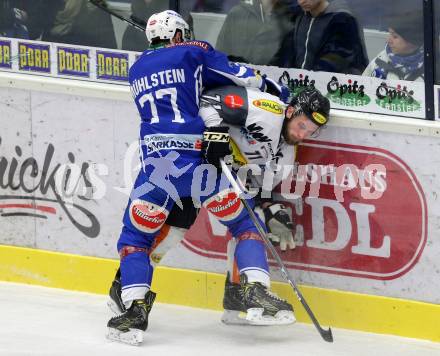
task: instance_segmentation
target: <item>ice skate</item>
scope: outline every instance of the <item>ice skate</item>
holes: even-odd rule
[[[148,291],[144,299],[142,300],[137,300],[133,301],[131,306],[123,314],[114,317],[110,319],[107,325],[108,327],[108,332],[107,336],[109,339],[133,345],[140,345],[143,341],[143,335],[148,326],[148,317],[152,307],[156,295],[154,292]]]
[[[125,312],[127,310],[126,309],[122,300],[121,295],[122,292],[121,287],[121,283],[119,278],[115,277],[115,278],[109,291],[109,295],[110,299],[108,300],[107,304],[110,309],[115,315],[119,315]]]
[[[226,278],[225,285],[223,304],[224,312],[222,318],[222,322],[229,325],[248,325],[249,323],[246,319],[246,314],[243,302],[242,292],[241,285],[237,283],[230,282],[230,274],[228,273]]]
[[[285,325],[294,323],[296,320],[294,315],[292,306],[286,301],[277,296],[262,284],[258,282],[248,283],[246,275],[242,274],[240,284],[230,282],[228,274],[225,285],[225,292],[223,304],[225,310],[221,321],[229,325]]]

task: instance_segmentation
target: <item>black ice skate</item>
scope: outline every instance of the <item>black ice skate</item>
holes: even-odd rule
[[[296,322],[294,315],[292,306],[286,301],[278,297],[262,284],[258,282],[248,283],[246,275],[241,274],[241,284],[231,283],[228,274],[225,285],[225,292],[223,301],[224,313],[221,320],[226,324],[241,325],[286,325]]]
[[[229,325],[246,325],[250,323],[246,319],[246,313],[243,302],[243,296],[242,292],[241,285],[230,281],[230,275],[228,271],[226,278],[224,293],[223,304],[224,312],[222,318],[222,322]]]
[[[118,316],[111,318],[108,323],[108,332],[107,336],[109,339],[126,343],[133,345],[140,345],[143,341],[143,334],[146,330],[148,326],[148,317],[155,299],[156,295],[153,291],[148,291],[143,300],[137,300],[133,301],[129,309],[122,314]]]
[[[109,291],[109,296],[110,298],[107,303],[108,306],[115,315],[120,315],[120,314],[125,312],[127,310],[126,309],[123,303],[121,295],[122,293],[121,286],[120,275],[116,274],[115,278]],[[119,269],[118,272],[119,274]]]

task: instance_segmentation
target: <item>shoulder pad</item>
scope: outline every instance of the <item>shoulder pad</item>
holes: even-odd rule
[[[219,114],[223,120],[225,122],[232,125],[244,125],[248,115],[248,98],[247,91],[244,87],[234,86],[224,86],[205,91],[201,98],[201,106],[205,105],[212,106]]]

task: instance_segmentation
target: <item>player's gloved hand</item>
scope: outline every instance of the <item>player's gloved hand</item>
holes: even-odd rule
[[[229,127],[214,126],[205,129],[203,136],[202,147],[202,155],[207,163],[214,165],[217,169],[221,169],[220,160],[226,156],[231,154],[231,150],[229,144],[230,140],[229,131]]]
[[[284,85],[280,83],[278,83],[274,80],[268,77],[264,74],[262,76],[264,83],[265,89],[262,91],[264,91],[275,96],[277,96],[285,103],[289,103],[289,101],[291,93],[287,86]]]
[[[268,235],[269,238],[274,245],[278,245],[279,243],[281,251],[286,251],[287,248],[292,249],[296,247],[295,243],[293,239],[294,231],[293,232],[294,225],[291,218],[291,209],[287,208],[283,205],[279,203],[275,203],[263,209],[266,225],[270,233]]]

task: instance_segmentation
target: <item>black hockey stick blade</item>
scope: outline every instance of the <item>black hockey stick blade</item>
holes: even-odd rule
[[[314,315],[311,311],[310,308],[303,298],[300,299],[300,300],[302,304],[312,321],[318,331],[323,339],[327,342],[333,342],[333,336],[331,328],[325,329],[321,327],[321,326]]]
[[[327,329],[322,328],[322,327],[309,306],[299,289],[294,281],[290,276],[284,264],[261,226],[252,209],[246,200],[240,197],[240,199],[243,204],[248,212],[250,217],[260,234],[270,252],[277,262],[281,269],[281,273],[286,281],[290,284],[294,292],[306,311],[315,327],[323,339],[327,342],[333,342],[333,336],[331,328]]]
[[[140,24],[136,21],[132,21],[131,19],[126,18],[123,16],[108,8],[106,4],[101,1],[103,0],[89,0],[90,3],[107,13],[127,23],[137,29],[141,31],[145,31],[146,24],[145,26]]]
[[[335,341],[333,340],[333,336],[331,328],[330,328],[326,330],[321,328],[322,329],[318,329],[323,339],[327,342],[333,343],[331,342]]]
[[[328,342],[333,342],[333,336],[331,328],[326,329],[322,328],[319,322],[310,308],[299,289],[294,281],[290,276],[288,272],[277,253],[272,244],[267,246],[273,256],[277,261],[281,268],[280,270],[282,275],[289,283],[293,289],[298,299],[301,303],[309,316],[312,322],[320,334],[323,339]]]

